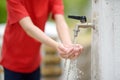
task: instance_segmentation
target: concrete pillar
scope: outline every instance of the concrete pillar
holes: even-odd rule
[[[93,30],[92,41],[91,60],[92,58],[91,67],[92,68],[91,71],[92,71],[91,76],[91,80],[120,80],[120,62],[120,30],[120,0],[92,0],[93,9],[92,14],[93,14],[93,18],[96,18],[95,30]]]

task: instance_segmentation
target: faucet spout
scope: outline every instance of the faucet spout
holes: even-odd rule
[[[80,23],[76,25],[80,28],[91,28],[95,29],[95,25],[92,23]]]

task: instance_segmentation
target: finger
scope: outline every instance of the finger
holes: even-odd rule
[[[75,56],[71,59],[74,60],[78,58],[78,56]]]
[[[74,55],[74,47],[68,54],[68,58],[69,58]]]
[[[78,56],[79,57],[83,50],[83,46],[79,45],[79,50],[77,54],[76,52],[76,56]]]
[[[63,52],[59,52],[60,55],[67,55],[67,54]]]
[[[67,54],[70,54],[73,50],[75,48],[72,47],[67,49]]]
[[[73,59],[75,56],[73,53],[69,58],[69,59]]]
[[[77,49],[75,46],[75,44],[71,52],[69,52],[68,57],[69,58],[73,57],[73,56],[79,51],[75,49]]]
[[[71,49],[68,49],[66,53],[64,52],[58,53],[61,55],[66,57],[67,58],[68,58],[70,54],[73,50],[73,48],[69,48]]]
[[[76,44],[75,46],[75,50],[74,48],[75,52],[74,54],[75,54],[76,57],[79,53],[80,51],[80,49]]]
[[[61,51],[66,52],[67,50],[62,44],[59,46],[58,47]]]
[[[68,56],[66,55],[60,55],[62,58],[67,59],[68,59]]]
[[[61,44],[58,48],[58,53],[64,55],[66,55],[67,49],[62,45]]]
[[[78,50],[79,54],[83,51],[83,46],[82,46],[79,44],[76,45],[76,46]]]
[[[84,49],[82,45],[78,44],[78,48],[79,47],[82,52],[83,50]]]

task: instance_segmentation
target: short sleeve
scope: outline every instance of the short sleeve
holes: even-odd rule
[[[52,9],[52,18],[54,18],[54,15],[57,14],[64,14],[64,8],[63,1],[61,0],[52,0],[51,2],[52,6],[51,11]]]
[[[8,20],[10,24],[15,24],[13,23],[19,22],[19,20],[27,16],[28,16],[28,14],[27,10],[26,10],[24,5],[19,1],[21,0],[7,0],[7,6],[8,16]]]

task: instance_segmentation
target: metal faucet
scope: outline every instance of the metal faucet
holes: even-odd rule
[[[78,38],[78,34],[80,31],[79,27],[80,28],[91,28],[95,29],[94,23],[95,25],[94,21],[93,23],[87,23],[87,19],[86,16],[77,16],[69,15],[68,18],[77,19],[75,20],[80,20],[80,23],[76,24],[75,28],[74,29],[74,40],[77,36]],[[74,41],[74,43],[75,43],[75,42]]]

